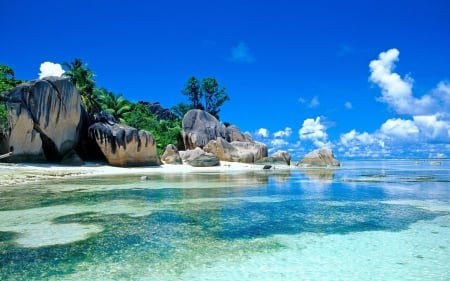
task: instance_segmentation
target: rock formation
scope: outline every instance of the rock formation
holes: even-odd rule
[[[230,143],[220,137],[216,137],[218,139],[209,141],[207,145],[204,147],[204,151],[211,153],[219,157],[220,160],[233,162],[252,163],[263,157],[267,154],[267,148],[264,144],[257,142],[248,142],[234,141]]]
[[[340,162],[335,158],[334,154],[330,148],[326,147],[318,149],[317,149],[309,153],[297,164],[298,166],[307,167],[321,167],[340,166]]]
[[[202,150],[201,148],[197,147],[196,149],[184,151],[180,151],[180,155],[185,163],[190,165],[194,167],[207,167],[216,166],[220,165],[220,159],[215,155],[211,153],[208,153]]]
[[[266,165],[275,165],[290,166],[291,158],[291,156],[288,152],[284,151],[277,151],[277,152],[272,155],[273,156],[264,157],[256,161],[255,160],[255,164]]]
[[[113,122],[109,121],[102,122],[97,122],[89,127],[89,137],[94,140],[95,140],[106,159],[109,164],[115,166],[127,167],[138,166],[153,166],[160,165],[160,160],[157,154],[156,142],[154,136],[149,132]]]
[[[204,149],[205,152],[213,153],[214,155],[218,156],[220,160],[236,162],[252,163],[263,157],[267,156],[267,147],[265,144],[253,141],[249,135],[241,133],[238,127],[234,126],[230,126],[226,127],[222,124],[212,115],[202,110],[191,110],[183,117],[182,128],[183,141],[187,150],[191,150],[198,147]]]
[[[182,121],[182,133],[184,145],[187,150],[191,150],[197,147],[203,148],[210,140],[214,140],[218,137],[226,138],[225,127],[213,116],[205,111],[197,109],[187,111]]]
[[[30,161],[63,162],[69,164],[78,164],[82,162],[75,151],[80,135],[82,110],[80,96],[74,85],[66,79],[54,77],[48,77],[41,80],[34,80],[20,85],[5,93],[6,106],[9,113],[9,128],[4,146],[14,154],[6,159],[11,162]]]
[[[161,157],[161,159],[164,163],[169,164],[182,164],[182,160],[178,150],[176,146],[172,144],[168,144],[170,145],[167,145]]]

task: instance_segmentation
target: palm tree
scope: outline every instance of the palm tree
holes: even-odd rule
[[[124,98],[122,94],[115,95],[114,93],[107,90],[103,88],[99,89],[94,89],[94,92],[99,99],[101,104],[101,108],[106,111],[113,115],[120,123],[125,123],[125,119],[126,115],[130,112],[132,108],[132,104],[128,100]]]
[[[85,109],[91,117],[95,113],[101,110],[101,107],[97,96],[94,91],[95,80],[92,78],[96,75],[78,58],[75,58],[73,62],[68,63],[68,62],[63,63],[63,66],[67,69],[63,75],[69,79],[76,87],[80,94],[82,103]]]

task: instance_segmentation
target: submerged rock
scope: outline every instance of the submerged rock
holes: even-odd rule
[[[299,161],[298,166],[307,167],[319,167],[340,166],[340,162],[335,158],[334,154],[331,149],[331,148],[326,147],[324,148],[317,149],[307,154],[303,159]]]

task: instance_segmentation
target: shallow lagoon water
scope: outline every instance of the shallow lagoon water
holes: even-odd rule
[[[140,181],[140,175],[114,176],[64,180],[2,187],[0,191],[0,280],[450,280],[450,160],[439,160],[440,166],[425,160],[387,160],[383,161],[344,161],[342,168],[325,170],[303,169],[260,171],[244,173],[227,173],[151,174],[148,181]]]

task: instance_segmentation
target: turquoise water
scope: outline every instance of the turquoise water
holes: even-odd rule
[[[450,280],[450,160],[442,160],[438,163],[422,160],[391,160],[387,161],[343,161],[344,167],[332,170],[305,170],[301,169],[260,171],[241,173],[150,174],[148,181],[142,181],[139,175],[62,180],[0,188],[0,280]]]

